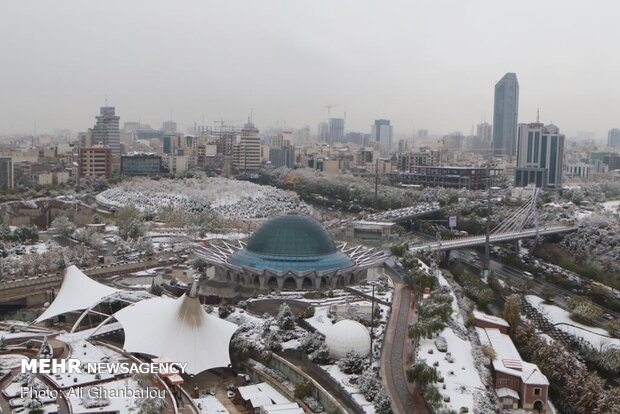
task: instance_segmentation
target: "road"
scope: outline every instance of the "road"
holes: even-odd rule
[[[485,235],[461,237],[448,240],[434,241],[418,245],[410,246],[409,250],[413,253],[439,251],[461,249],[484,245],[486,241]],[[497,243],[510,241],[533,237],[556,234],[575,231],[577,227],[571,226],[549,226],[538,230],[534,229],[523,230],[514,232],[494,234],[489,235],[491,243]]]
[[[396,414],[429,413],[423,400],[411,384],[406,380],[406,369],[411,363],[411,342],[408,337],[408,327],[414,322],[415,314],[414,291],[394,279],[394,296],[392,312],[386,334],[381,363],[382,377],[392,401],[392,408]]]

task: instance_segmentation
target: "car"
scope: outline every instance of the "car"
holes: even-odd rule
[[[604,313],[603,316],[604,319],[609,320],[613,320],[614,318],[614,316],[608,313]]]
[[[533,280],[534,278],[533,274],[527,271],[524,271],[523,274],[525,278],[529,280]]]
[[[235,394],[233,391],[229,390],[227,392],[227,397],[230,398],[234,398]]]

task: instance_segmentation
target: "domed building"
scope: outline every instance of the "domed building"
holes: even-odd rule
[[[214,243],[202,251],[204,258],[215,266],[215,280],[226,282],[234,282],[240,285],[262,289],[303,289],[314,290],[340,287],[350,284],[355,284],[365,279],[367,268],[380,263],[386,259],[387,255],[384,251],[365,248],[361,246],[349,247],[345,244],[337,246],[332,237],[319,222],[309,216],[289,214],[270,219],[255,231],[246,243],[240,241],[235,243],[226,242]]]
[[[331,356],[336,359],[341,359],[350,351],[354,351],[364,357],[370,354],[370,335],[366,327],[360,323],[356,321],[346,319],[338,322],[330,327],[325,336],[325,343],[329,350]]]

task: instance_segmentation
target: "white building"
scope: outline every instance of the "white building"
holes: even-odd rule
[[[389,152],[392,148],[393,132],[393,126],[391,125],[389,120],[383,119],[377,119],[371,127],[371,136],[374,141],[378,144],[380,149],[385,152]]]

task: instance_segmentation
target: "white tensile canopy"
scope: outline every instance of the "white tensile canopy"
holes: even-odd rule
[[[122,324],[125,335],[125,342],[123,347],[126,351],[160,357],[175,362],[188,364],[184,372],[190,374],[196,374],[213,368],[226,367],[230,364],[229,345],[232,336],[238,326],[206,313],[197,298],[185,294],[176,300],[164,297],[157,297],[136,303],[117,312],[114,317]]]
[[[119,292],[119,290],[102,284],[90,278],[75,266],[73,264],[64,270],[64,278],[60,289],[55,299],[50,305],[34,322],[37,323],[65,313],[84,310],[99,302],[105,297],[113,294]]]

